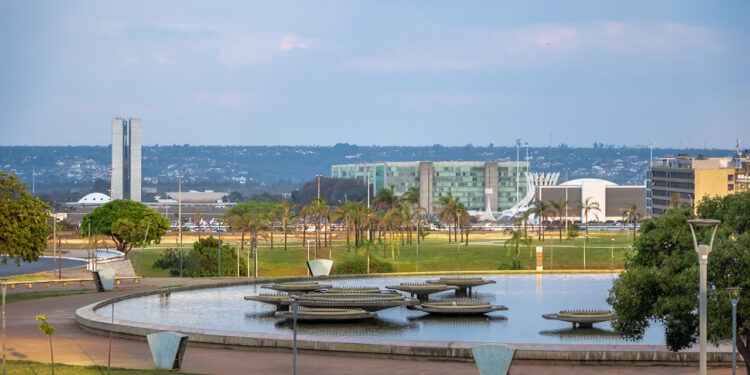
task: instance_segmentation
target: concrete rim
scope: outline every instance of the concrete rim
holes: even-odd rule
[[[153,332],[172,331],[187,334],[191,343],[222,348],[291,350],[293,343],[291,334],[282,334],[204,329],[138,322],[116,319],[112,325],[109,318],[97,314],[96,310],[119,301],[151,295],[193,290],[286,281],[311,280],[331,280],[342,279],[409,276],[413,277],[458,274],[466,275],[525,274],[558,274],[583,273],[576,271],[486,272],[431,272],[352,275],[337,275],[314,277],[296,277],[237,279],[210,284],[189,286],[135,293],[107,299],[78,308],[75,313],[76,321],[81,328],[92,333],[107,335],[112,332],[121,337],[145,341],[145,336]],[[636,365],[696,365],[699,360],[699,353],[695,351],[670,352],[664,346],[648,345],[599,345],[503,343],[517,348],[513,360],[540,362],[603,364],[626,363]],[[321,354],[336,354],[366,356],[370,355],[413,359],[463,361],[473,361],[472,348],[487,342],[378,339],[355,337],[298,335],[297,346],[299,350],[317,352]],[[726,365],[731,362],[731,352],[708,352],[708,361],[716,365]],[[584,272],[588,274],[614,273],[608,270]]]

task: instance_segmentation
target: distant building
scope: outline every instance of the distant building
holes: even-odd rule
[[[111,195],[112,199],[128,199],[139,202],[141,202],[141,119],[132,118],[127,119],[117,118],[112,121],[112,146]]]
[[[529,162],[483,162],[455,161],[451,162],[389,162],[335,165],[331,169],[331,177],[357,179],[367,183],[368,172],[372,186],[371,199],[381,190],[393,186],[395,195],[403,195],[410,187],[417,187],[420,191],[421,206],[431,215],[438,207],[438,201],[440,196],[450,192],[464,204],[467,210],[480,214],[487,211],[495,213],[519,207],[529,192],[526,175],[529,170]]]
[[[182,204],[209,204],[222,203],[222,198],[228,194],[224,192],[215,192],[211,190],[201,191],[190,190],[181,192],[181,198]],[[180,198],[180,192],[168,192],[166,196],[170,199],[166,200],[158,198],[157,201],[161,203],[176,203]]]
[[[86,195],[73,204],[84,205],[102,205],[110,201],[110,197],[101,193],[95,192]]]
[[[650,185],[651,209],[654,217],[658,217],[672,205],[679,203],[694,206],[704,197],[721,197],[737,193],[748,191],[750,184],[750,159],[746,152],[744,156],[716,158],[690,157],[683,155],[676,157],[665,157],[652,161],[650,171]]]
[[[590,211],[588,221],[615,221],[622,220],[623,213],[620,209],[627,205],[635,204],[642,215],[646,215],[646,186],[621,186],[609,181],[591,178],[583,178],[569,181],[560,185],[550,186],[540,186],[537,191],[536,201],[568,201],[568,215],[570,219],[580,218],[581,222],[585,221],[583,211],[575,209],[589,198],[593,202],[597,202],[599,206],[599,211]]]

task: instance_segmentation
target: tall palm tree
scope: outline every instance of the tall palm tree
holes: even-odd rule
[[[375,208],[378,209],[391,210],[396,208],[398,203],[398,197],[394,193],[394,187],[392,186],[389,188],[380,189],[374,198]]]
[[[264,221],[268,222],[268,227],[270,235],[270,247],[272,251],[274,247],[274,240],[273,233],[275,224],[278,219],[279,214],[278,207],[272,207],[264,216]]]
[[[619,209],[623,214],[623,219],[627,219],[628,225],[632,222],[634,226],[633,229],[633,239],[636,235],[636,230],[638,222],[642,217],[642,214],[638,212],[638,206],[634,203],[629,203]]]
[[[437,211],[439,217],[441,221],[445,221],[447,226],[450,228],[451,223],[456,216],[457,210],[457,199],[453,197],[451,192],[447,192],[446,195],[440,195],[438,199],[438,205],[441,206]],[[449,229],[448,236],[449,244],[451,241],[451,235]]]
[[[594,201],[592,197],[588,197],[575,209],[583,211],[585,220],[586,228],[586,236],[588,239],[589,229],[589,213],[594,213],[595,218],[598,220],[598,215],[595,213],[601,211],[600,207],[598,202]]]
[[[290,211],[295,207],[294,203],[287,201],[283,201],[279,203],[280,209],[283,210],[282,221],[283,230],[284,234],[284,250],[288,249],[287,248],[287,225],[290,215]]]
[[[524,227],[524,236],[528,237],[527,225],[531,215],[534,214],[533,209],[529,209],[521,213],[517,214],[515,221],[518,223],[522,223]]]
[[[302,222],[303,228],[303,244],[302,242],[303,247],[305,246],[307,239],[306,240],[307,224],[308,218],[314,215],[315,208],[311,205],[305,205],[307,206],[303,206],[300,210],[300,218]]]
[[[407,204],[412,206],[416,205],[417,209],[416,208],[417,222],[417,227],[421,227],[421,217],[423,213],[426,213],[426,209],[421,206],[420,194],[419,187],[410,187],[401,197],[402,201]],[[417,232],[417,242],[419,245],[420,241],[419,234]]]
[[[554,213],[558,218],[559,239],[561,242],[562,238],[563,218],[564,217],[566,208],[568,204],[568,201],[561,198],[556,201],[550,201],[549,203]]]
[[[348,251],[351,251],[350,242],[350,229],[355,227],[354,222],[354,218],[356,214],[358,202],[354,201],[350,201],[344,202],[339,201],[339,206],[335,208],[333,215],[334,220],[341,220],[342,225],[346,228],[346,235],[347,247]]]
[[[465,246],[468,246],[470,229],[471,223],[471,218],[469,213],[464,207],[463,203],[460,203],[459,216],[459,221],[463,224],[461,228],[463,237],[465,242]]]
[[[549,205],[543,201],[538,201],[540,202],[536,202],[534,207],[529,210],[536,216],[539,221],[538,228],[538,235],[539,241],[544,241],[544,224],[547,215],[550,209]]]

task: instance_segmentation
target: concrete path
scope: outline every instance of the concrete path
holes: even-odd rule
[[[46,314],[51,325],[57,329],[53,339],[56,361],[75,365],[107,365],[108,337],[82,331],[74,321],[74,312],[78,307],[111,297],[131,293],[134,289],[104,293],[95,293],[33,300],[7,304],[7,358],[45,362],[49,360],[48,340],[38,329],[35,319],[36,314]],[[334,356],[302,353],[297,360],[299,374],[321,375],[354,374],[360,375],[381,374],[416,374],[435,375],[478,374],[474,363],[400,360],[380,358]],[[183,371],[208,374],[291,374],[292,353],[257,350],[235,350],[198,347],[189,344],[183,364]],[[515,364],[511,370],[511,374],[573,374],[588,375],[617,374],[644,374],[677,375],[697,373],[697,367],[639,367],[617,366],[568,366]],[[153,368],[147,342],[114,338],[112,342],[112,366],[134,368]],[[158,286],[212,282],[211,280],[147,279],[137,286],[141,290],[153,289]],[[710,369],[711,374],[731,374],[731,368]],[[739,369],[737,374],[745,375],[744,369]],[[129,284],[123,287],[136,287]]]
[[[56,259],[49,257],[40,257],[37,262],[26,262],[22,261],[20,265],[16,265],[15,261],[9,258],[5,264],[0,263],[0,277],[5,277],[35,273],[52,270],[57,266]],[[63,269],[65,269],[82,266],[86,264],[84,260],[64,258],[61,259]]]

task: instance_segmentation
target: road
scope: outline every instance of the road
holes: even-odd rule
[[[10,259],[4,264],[0,263],[0,277],[5,277],[49,271],[53,270],[54,264],[54,258],[50,257],[40,257],[37,262],[21,262],[19,267],[16,265],[14,261]],[[81,266],[87,263],[83,260],[66,258],[62,258],[62,269]]]

